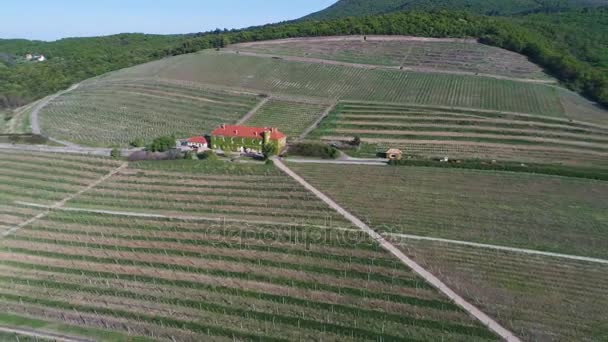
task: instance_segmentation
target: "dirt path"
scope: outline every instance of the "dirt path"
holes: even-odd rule
[[[562,152],[575,153],[604,157],[608,158],[608,152],[595,151],[582,148],[564,148],[548,146],[519,145],[499,143],[491,143],[468,141],[446,140],[433,140],[386,138],[362,138],[361,141],[368,143],[383,143],[400,144],[404,145],[409,144],[439,145],[461,147],[461,146],[478,147],[495,148],[499,149],[504,148],[513,148],[522,151]],[[322,136],[320,140],[329,141],[335,141],[352,140],[355,136]]]
[[[56,146],[38,145],[14,144],[0,143],[0,150],[10,150],[34,152],[53,153],[62,153],[73,154],[90,155],[109,157],[112,149],[108,148],[96,148],[82,147],[68,142],[69,145],[60,147]],[[125,156],[142,149],[120,149],[121,155]],[[55,141],[56,139],[49,138],[50,140]]]
[[[255,46],[261,44],[267,45],[278,44],[282,44],[292,42],[326,42],[349,41],[363,41],[365,36],[357,35],[351,35],[347,36],[337,36],[290,38],[256,42],[250,42],[237,44],[232,46]],[[405,36],[393,35],[395,36],[379,35],[366,35],[367,41],[408,41],[431,42],[446,42],[467,43],[476,44],[478,43],[476,39],[459,38],[431,38],[427,37]]]
[[[336,106],[339,102],[335,101],[326,108],[320,115],[318,119],[314,122],[300,135],[298,139],[301,140],[305,139],[313,130],[317,128],[322,121],[324,119],[325,119]]]
[[[472,242],[437,238],[420,236],[407,234],[389,233],[385,233],[386,236],[401,238],[405,239],[441,242],[451,244],[461,245],[496,250],[535,255],[559,258],[581,261],[604,264],[608,265],[608,260],[604,259],[556,253],[539,251],[535,250],[516,248],[486,244],[476,243]]]
[[[291,177],[314,194],[320,199],[363,231],[376,241],[385,249],[429,283],[478,320],[506,341],[513,342],[520,342],[521,340],[508,330],[456,293],[452,290],[438,278],[419,265],[363,222],[340,206],[326,195],[314,187],[286,166],[282,161],[277,158],[273,158],[275,165],[282,171]]]
[[[163,219],[168,219],[186,221],[213,222],[240,223],[262,225],[278,226],[285,227],[286,223],[277,221],[263,221],[227,218],[223,217],[186,216],[157,214],[138,212],[103,210],[77,208],[61,207],[56,207],[50,206],[27,202],[16,201],[15,204],[26,206],[34,208],[39,208],[49,210],[55,210],[71,212],[78,212],[119,216],[138,218]],[[346,231],[354,231],[350,228],[338,227],[331,227],[316,225],[306,224],[307,227],[310,227],[322,229],[328,229]]]
[[[30,110],[30,109],[38,104],[38,101],[37,101],[22,107],[18,110],[10,121],[8,125],[7,132],[11,134],[15,134],[19,133],[17,125],[21,124],[22,118],[22,117],[26,111]]]
[[[457,138],[466,138],[473,139],[477,138],[484,139],[507,140],[515,140],[540,143],[568,145],[574,147],[586,147],[606,149],[608,141],[606,137],[598,136],[597,138],[604,140],[603,142],[593,142],[585,141],[585,136],[577,135],[572,136],[565,133],[556,138],[541,136],[546,133],[536,131],[526,132],[526,130],[514,130],[514,133],[522,132],[523,133],[536,133],[536,136],[530,135],[518,135],[496,134],[469,132],[448,131],[406,130],[370,129],[349,129],[339,128],[334,130],[334,133],[350,135],[372,134],[381,137],[387,135],[393,135],[402,136],[407,139],[407,136],[424,137]],[[455,128],[463,128],[463,126],[456,126]],[[507,133],[508,129],[503,130]],[[500,128],[495,131],[501,131]],[[412,125],[409,127],[416,127]]]
[[[80,84],[75,84],[68,89],[57,93],[51,96],[44,99],[36,105],[34,109],[31,114],[31,118],[30,120],[32,129],[32,133],[40,135],[41,131],[39,123],[39,112],[45,107],[52,101],[58,97],[64,94],[72,91],[78,88]]]
[[[129,163],[123,163],[122,165],[116,168],[104,176],[91,183],[84,188],[66,197],[60,201],[47,208],[46,210],[31,218],[5,231],[0,234],[0,239],[4,238],[7,236],[16,232],[22,228],[27,226],[49,215],[53,210],[61,208],[69,201],[92,189],[101,183],[115,175],[127,167]]]
[[[248,121],[250,119],[265,105],[273,98],[271,97],[266,97],[261,101],[243,117],[237,122],[237,125],[242,125]]]
[[[238,55],[254,57],[279,59],[289,61],[307,63],[312,63],[326,65],[344,66],[348,67],[372,70],[380,70],[405,71],[429,73],[434,73],[469,76],[490,78],[520,82],[546,84],[556,84],[558,81],[550,80],[528,79],[482,73],[464,71],[441,69],[424,67],[398,66],[392,66],[369,64],[355,63],[345,62],[334,60],[306,57],[283,55],[278,55],[232,50],[223,50],[223,53],[238,54]]]
[[[21,328],[13,328],[4,326],[0,326],[0,332],[8,333],[31,337],[38,339],[42,339],[51,341],[68,342],[87,342],[94,341],[87,339],[67,336],[48,332],[39,331],[31,329]]]

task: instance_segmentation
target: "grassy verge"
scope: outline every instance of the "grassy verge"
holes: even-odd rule
[[[116,332],[112,332],[100,329],[91,328],[87,328],[76,326],[50,322],[6,313],[0,313],[0,325],[18,328],[51,331],[58,334],[75,335],[73,336],[87,337],[110,342],[121,342],[125,341],[136,342],[150,342],[154,340],[148,338],[135,336],[130,336]]]
[[[521,172],[579,178],[602,180],[608,180],[608,169],[575,167],[559,165],[525,164],[514,162],[499,162],[493,163],[480,160],[468,160],[456,162],[441,162],[429,160],[414,160],[408,160],[392,161],[388,164],[395,166],[413,166],[422,167],[449,168],[468,169],[496,171]]]

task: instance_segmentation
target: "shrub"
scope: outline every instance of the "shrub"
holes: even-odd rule
[[[288,152],[292,155],[304,156],[309,157],[316,157],[324,159],[335,159],[339,156],[339,152],[336,148],[320,143],[296,143],[298,144],[291,145]]]
[[[186,151],[184,154],[184,159],[187,160],[194,160],[198,159],[196,154],[192,151]]]
[[[110,156],[114,159],[119,159],[121,157],[121,153],[119,149],[117,148],[113,148],[111,151]]]
[[[140,137],[141,138],[136,138],[135,140],[131,141],[129,145],[132,147],[137,148],[144,147],[145,145],[145,141],[144,139]]]
[[[276,154],[276,149],[274,145],[270,144],[265,144],[262,148],[262,153],[265,159],[269,159],[271,157]]]
[[[152,143],[147,147],[148,150],[154,152],[164,152],[175,148],[176,142],[176,138],[173,136],[162,136],[164,137],[159,137],[154,139]]]
[[[203,160],[208,160],[212,161],[215,160],[219,160],[219,157],[213,151],[209,150],[206,151],[199,154],[198,155],[198,159]]]

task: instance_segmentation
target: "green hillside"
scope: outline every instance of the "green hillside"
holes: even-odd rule
[[[608,5],[608,1],[602,0],[340,0],[335,4],[319,12],[314,13],[303,18],[304,19],[324,20],[352,16],[372,15],[400,11],[423,11],[443,9],[450,10],[464,10],[483,15],[509,15],[536,12],[549,12],[586,7]]]
[[[104,37],[71,38],[50,42],[18,39],[6,40],[0,39],[0,63],[8,68],[0,67],[0,107],[16,107],[66,88],[76,82],[111,71],[147,62],[158,57],[158,52],[178,45],[192,37],[187,35],[171,35],[122,34]],[[23,58],[27,53],[36,54],[43,54],[48,60],[43,63],[28,62]]]

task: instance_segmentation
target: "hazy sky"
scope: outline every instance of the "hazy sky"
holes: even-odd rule
[[[335,0],[145,0],[9,0],[3,1],[0,12],[0,38],[22,38],[48,40],[53,40],[66,37],[106,35],[125,32],[162,33],[187,33],[204,31],[219,28],[238,28],[287,20],[295,19],[333,4]]]

